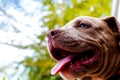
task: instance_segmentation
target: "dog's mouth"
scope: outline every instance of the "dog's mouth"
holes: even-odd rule
[[[99,55],[99,51],[95,49],[89,49],[82,51],[78,53],[75,53],[67,51],[60,49],[54,49],[56,48],[52,49],[51,54],[52,57],[56,60],[57,60],[57,64],[52,68],[51,73],[52,75],[56,75],[57,74],[63,70],[67,69],[65,68],[69,68],[74,69],[72,68],[76,69],[79,69],[83,66],[92,64],[95,60],[96,61]]]

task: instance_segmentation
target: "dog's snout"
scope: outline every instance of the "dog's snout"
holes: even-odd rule
[[[55,30],[51,30],[48,34],[48,38],[51,38],[55,36],[61,32],[59,29],[53,29]]]
[[[54,36],[57,35],[59,31],[57,30],[52,30],[50,34],[52,35],[50,36]]]

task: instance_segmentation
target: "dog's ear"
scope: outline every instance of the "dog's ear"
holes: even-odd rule
[[[103,19],[107,24],[109,27],[113,32],[117,32],[120,33],[119,31],[120,25],[115,17],[111,16],[109,17],[105,17],[107,18]]]
[[[116,33],[116,37],[118,41],[119,44],[118,45],[119,47],[117,48],[120,48],[120,25],[116,18],[112,16],[110,17],[106,17],[108,18],[103,19],[107,24],[111,30],[115,33]]]

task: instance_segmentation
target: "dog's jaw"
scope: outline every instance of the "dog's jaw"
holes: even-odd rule
[[[67,68],[71,69],[69,70],[74,70],[79,69],[84,66],[90,65],[94,62],[97,61],[99,54],[98,50],[94,49],[92,50],[88,50],[78,53],[70,53],[69,51],[69,54],[67,53],[65,53],[62,51],[63,57],[61,59],[59,57],[61,57],[62,55],[57,56],[53,54],[57,54],[57,53],[57,52],[58,52],[59,55],[60,54],[61,54],[60,50],[59,52],[57,51],[56,52],[56,53],[52,53],[51,53],[54,59],[58,59],[56,58],[60,59],[60,60],[57,60],[57,63],[51,71],[51,74],[54,75],[60,72],[65,70]],[[68,55],[64,56],[64,54],[68,54]],[[51,52],[53,52],[52,50]]]

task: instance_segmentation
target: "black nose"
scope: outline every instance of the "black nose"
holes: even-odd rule
[[[47,34],[48,38],[51,38],[55,36],[61,32],[61,30],[57,29],[53,29],[55,30],[50,30],[52,31],[48,32],[48,36]]]

